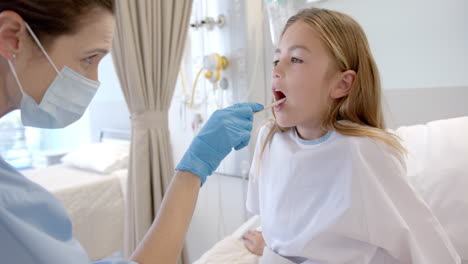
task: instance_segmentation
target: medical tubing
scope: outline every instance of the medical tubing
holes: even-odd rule
[[[180,75],[181,84],[183,95],[184,93],[184,99],[186,94],[187,93],[186,88],[184,75],[183,70],[181,67],[179,71]]]
[[[204,69],[204,67],[201,67],[197,74],[192,87],[191,102],[190,100],[189,108],[192,108],[193,106],[194,99],[195,93],[196,88],[198,80],[200,75]]]

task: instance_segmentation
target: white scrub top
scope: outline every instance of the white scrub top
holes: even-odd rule
[[[42,187],[28,180],[0,157],[0,263],[23,264],[90,264],[87,254],[72,234],[72,223],[61,203]],[[93,264],[129,264],[134,262],[119,260],[97,261]]]
[[[449,264],[460,263],[460,259],[444,230],[423,201],[410,186],[406,179],[404,162],[388,146],[366,137],[351,137],[332,132],[319,139],[306,141],[299,138],[295,129],[276,133],[267,147],[261,160],[259,174],[255,180],[257,157],[270,126],[264,126],[260,132],[250,176],[247,200],[247,207],[249,211],[260,215],[264,238],[268,247],[279,255],[286,257],[296,263],[319,264],[382,264],[400,264],[404,263],[423,264]]]

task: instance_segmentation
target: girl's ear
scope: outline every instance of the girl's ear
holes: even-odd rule
[[[356,76],[356,72],[352,70],[348,70],[341,73],[338,82],[331,92],[331,94],[330,95],[332,99],[338,99],[344,97],[348,95],[354,83]]]

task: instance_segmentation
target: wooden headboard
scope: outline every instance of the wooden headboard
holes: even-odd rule
[[[385,120],[388,128],[394,129],[401,126],[420,124],[435,120],[464,116],[468,116],[468,86],[466,87],[445,87],[423,88],[399,89],[390,89],[384,90],[383,104]]]

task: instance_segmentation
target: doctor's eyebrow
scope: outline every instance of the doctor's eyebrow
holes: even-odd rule
[[[291,46],[288,50],[289,52],[293,51],[297,49],[302,49],[310,52],[310,51],[306,46],[300,45],[295,45]],[[275,54],[281,54],[281,49],[278,48],[275,50]]]
[[[109,50],[100,48],[92,50],[91,49],[88,53],[87,51],[87,54],[96,53],[103,53],[101,54],[105,55],[109,53]]]

